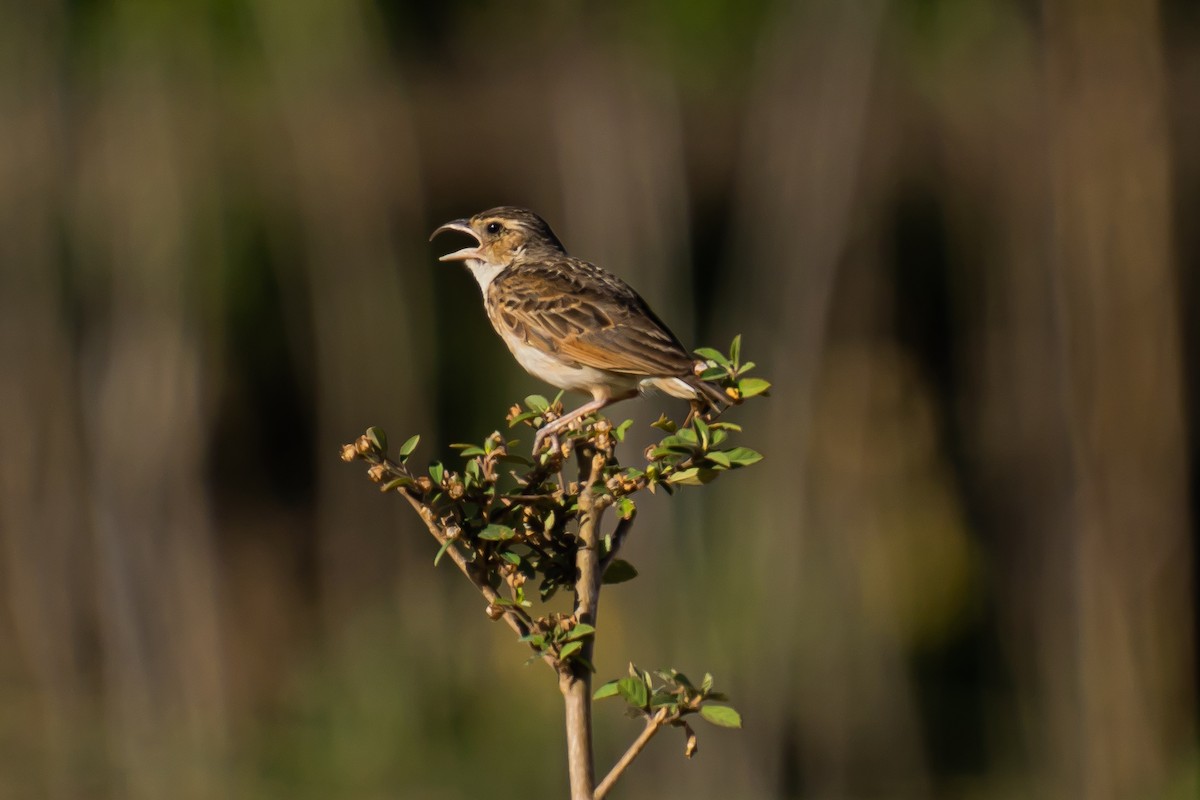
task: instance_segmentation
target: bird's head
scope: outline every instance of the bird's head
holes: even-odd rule
[[[498,207],[477,214],[470,218],[454,220],[437,227],[429,240],[446,231],[460,232],[474,238],[475,244],[441,256],[440,261],[464,261],[477,275],[481,269],[501,269],[512,264],[564,253],[562,245],[545,221],[531,211],[515,207]]]

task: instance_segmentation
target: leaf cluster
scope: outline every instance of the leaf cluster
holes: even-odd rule
[[[728,700],[726,694],[713,690],[714,678],[707,672],[699,686],[692,683],[685,674],[673,669],[650,672],[630,663],[628,676],[608,681],[596,689],[592,698],[597,700],[619,696],[626,701],[626,714],[631,717],[653,720],[656,725],[668,725],[684,729],[686,739],[685,754],[690,758],[697,750],[695,733],[684,718],[690,715],[697,714],[710,723],[721,727],[742,728],[741,715],[731,706],[714,704]]]

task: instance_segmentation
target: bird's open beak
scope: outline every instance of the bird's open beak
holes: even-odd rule
[[[439,257],[439,261],[461,261],[471,259],[484,259],[483,255],[478,249],[481,242],[478,236],[465,219],[449,221],[437,228],[430,236],[430,241],[443,232],[452,231],[467,234],[475,240],[476,245],[472,247],[467,247]]]

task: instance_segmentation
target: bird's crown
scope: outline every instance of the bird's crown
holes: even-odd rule
[[[523,246],[526,252],[547,249],[559,252],[565,251],[563,246],[548,224],[537,214],[527,209],[513,206],[501,206],[478,213],[471,218],[470,224],[480,235],[482,240],[495,239],[503,239],[518,247]]]

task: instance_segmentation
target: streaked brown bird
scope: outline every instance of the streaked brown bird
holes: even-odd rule
[[[441,261],[463,261],[480,285],[489,319],[519,363],[532,375],[556,387],[590,394],[593,400],[541,428],[534,437],[535,454],[547,436],[554,437],[574,421],[652,387],[693,403],[693,409],[721,408],[731,402],[718,388],[696,377],[704,365],[683,347],[677,338],[632,288],[619,278],[590,263],[570,256],[545,221],[529,210],[516,207],[498,207],[439,226],[429,239],[449,230],[472,236],[476,244],[439,257]]]

